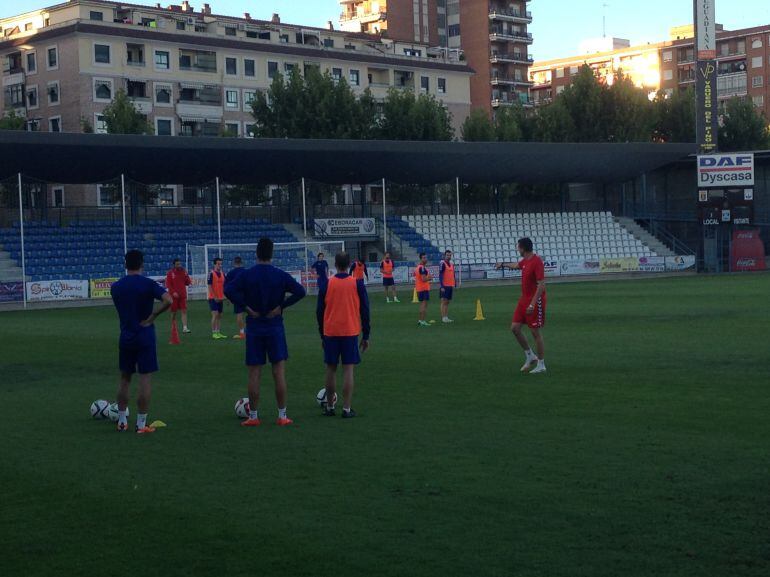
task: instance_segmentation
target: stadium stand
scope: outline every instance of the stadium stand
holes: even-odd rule
[[[436,262],[442,250],[450,249],[454,251],[457,259],[469,263],[489,264],[502,260],[510,260],[516,253],[516,243],[519,238],[527,236],[533,240],[536,251],[546,259],[584,259],[656,256],[654,252],[619,224],[609,212],[587,212],[583,213],[489,214],[481,215],[461,215],[459,223],[457,215],[425,215],[409,216],[389,222],[389,226],[406,241],[428,253],[431,261]]]
[[[108,278],[122,275],[123,237],[121,224],[108,221],[73,221],[63,227],[45,222],[25,222],[25,244],[27,275],[29,280],[42,280],[54,278],[69,278],[74,280],[94,278]],[[174,258],[185,260],[185,246],[217,243],[217,227],[212,220],[204,220],[194,225],[180,220],[166,220],[161,222],[145,222],[128,230],[128,248],[137,248],[145,252],[145,270],[147,275],[158,276],[165,274]],[[262,236],[269,236],[276,242],[297,242],[296,238],[283,227],[264,220],[244,220],[228,220],[222,223],[222,242],[231,244],[254,243]],[[20,265],[21,253],[18,222],[12,228],[0,229],[0,244],[16,264]],[[292,261],[276,263],[285,268],[304,268],[304,259],[295,254]]]

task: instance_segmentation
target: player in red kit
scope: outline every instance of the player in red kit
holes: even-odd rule
[[[172,323],[176,323],[176,317],[177,311],[181,311],[181,316],[184,333],[190,333],[187,320],[187,287],[193,284],[190,277],[179,259],[174,259],[172,268],[167,273],[165,283],[165,287],[174,300],[171,308],[172,316]]]
[[[526,360],[520,371],[532,374],[545,373],[546,369],[544,359],[544,344],[541,331],[545,324],[546,302],[546,296],[544,264],[541,258],[533,252],[533,244],[530,238],[523,238],[518,241],[518,251],[523,259],[516,263],[497,263],[496,269],[522,270],[522,294],[515,311],[511,329],[525,353]],[[527,338],[523,333],[522,327],[525,323],[529,327],[535,341],[537,354],[533,353]]]

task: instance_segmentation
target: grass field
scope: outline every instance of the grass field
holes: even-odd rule
[[[386,305],[374,294],[372,346],[358,372],[357,420],[323,419],[313,397],[322,385],[322,361],[311,296],[287,313],[291,429],[274,427],[275,403],[269,379],[260,412],[268,424],[256,430],[241,430],[233,412],[234,401],[245,393],[242,343],[207,339],[207,313],[200,301],[192,306],[192,334],[177,348],[167,346],[168,316],[158,321],[161,372],[157,375],[150,419],[163,419],[169,426],[148,437],[116,433],[111,423],[89,419],[89,404],[96,398],[115,399],[117,319],[111,307],[0,313],[0,573],[3,577],[84,575],[337,576],[766,576],[770,573],[770,275],[753,275],[550,285],[547,335],[548,375],[520,376],[522,356],[508,330],[516,286],[460,290],[452,310],[456,325],[417,329],[415,304]],[[475,298],[482,298],[487,321],[473,322]],[[228,315],[224,326],[232,334],[233,319]],[[439,317],[435,300],[429,315]]]

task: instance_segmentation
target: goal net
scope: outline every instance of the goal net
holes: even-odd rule
[[[309,267],[316,261],[318,253],[323,252],[332,270],[335,254],[346,249],[343,241],[329,241],[327,242],[311,242],[275,243],[274,247],[273,264],[289,273],[310,292],[315,292],[317,288],[316,275]],[[206,293],[207,275],[213,267],[213,258],[223,258],[223,271],[228,272],[232,268],[235,257],[242,257],[244,268],[256,265],[256,242],[246,244],[221,244],[187,245],[187,268],[193,282],[190,293],[194,295]]]

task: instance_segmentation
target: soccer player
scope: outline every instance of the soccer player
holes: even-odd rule
[[[545,325],[546,295],[544,264],[541,258],[534,253],[532,240],[528,238],[523,238],[518,241],[518,251],[523,259],[515,263],[497,263],[496,269],[522,270],[522,294],[515,311],[511,329],[525,353],[525,363],[521,368],[521,372],[534,374],[547,372],[544,360],[544,343],[541,330]],[[529,327],[536,344],[537,356],[533,352],[528,341],[522,330],[524,323]]]
[[[164,288],[150,278],[143,276],[143,253],[137,250],[132,250],[125,254],[126,275],[111,286],[111,296],[120,321],[119,356],[120,381],[117,396],[119,414],[117,430],[123,432],[128,430],[127,411],[130,384],[134,373],[139,372],[138,408],[135,432],[141,435],[154,432],[154,428],[147,426],[147,416],[151,393],[151,374],[158,371],[154,322],[156,318],[173,305],[173,298]],[[153,304],[156,299],[163,302],[154,312]]]
[[[415,269],[414,275],[415,279],[415,289],[417,293],[419,304],[419,315],[418,326],[427,327],[431,325],[425,320],[430,296],[430,283],[432,279],[427,268],[428,261],[426,253],[419,253],[420,262]]]
[[[360,346],[361,353],[369,348],[370,325],[369,306],[367,293],[363,280],[357,280],[347,273],[351,257],[346,253],[342,252],[335,255],[336,275],[332,277],[319,295],[317,303],[317,321],[324,351],[324,359],[326,366],[326,396],[327,400],[324,415],[335,416],[336,376],[339,363],[343,365],[343,418],[351,418],[357,416],[351,405],[354,386],[354,368],[360,361],[358,337],[362,334]]]
[[[187,288],[192,282],[186,270],[182,265],[181,260],[177,258],[172,262],[172,267],[167,273],[165,281],[165,285],[173,299],[173,303],[171,307],[172,319],[172,323],[176,323],[177,310],[181,313],[182,324],[183,326],[182,333],[191,333],[188,327],[187,310]]]
[[[366,265],[363,261],[360,256],[359,256],[351,266],[349,272],[350,275],[357,280],[363,280],[365,276],[367,281],[369,280],[368,271]]]
[[[207,279],[208,291],[208,301],[211,313],[211,330],[213,339],[223,339],[227,337],[221,333],[221,319],[223,310],[225,274],[222,270],[222,258],[215,258],[213,262],[213,269],[209,274]]]
[[[444,257],[440,264],[440,293],[441,305],[440,303],[442,323],[450,323],[454,322],[448,315],[448,310],[449,304],[452,300],[453,296],[453,290],[456,285],[454,266],[452,259],[453,254],[451,250],[445,250]]]
[[[393,272],[395,267],[389,252],[386,252],[383,259],[380,264],[380,269],[382,273],[382,279],[387,303],[392,302],[390,297],[392,293],[393,302],[398,303],[400,302],[397,296]]]
[[[244,317],[245,309],[239,305],[233,304],[238,329],[238,333],[232,337],[235,339],[245,339],[245,322]],[[236,256],[233,260],[233,267],[227,274],[225,278],[225,286],[229,283],[233,283],[241,273],[244,272],[243,261],[240,256]]]
[[[319,252],[317,256],[316,262],[312,264],[310,268],[314,271],[317,276],[317,285],[319,293],[328,281],[328,272],[329,268],[328,263],[325,259],[325,256],[323,252]]]
[[[272,265],[274,242],[268,238],[261,238],[257,247],[257,264],[239,275],[234,282],[226,285],[224,294],[235,304],[244,308],[248,315],[246,326],[246,364],[248,368],[248,393],[250,405],[249,418],[242,422],[242,426],[255,427],[260,425],[258,410],[262,369],[269,359],[275,384],[275,391],[278,408],[278,426],[285,426],[294,422],[286,416],[287,388],[285,373],[285,363],[288,358],[288,352],[283,321],[283,311],[305,297],[306,291],[292,276]]]

